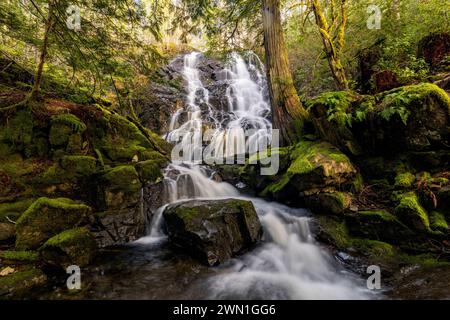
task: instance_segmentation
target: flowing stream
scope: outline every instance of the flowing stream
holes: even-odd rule
[[[295,209],[281,204],[247,196],[240,192],[237,187],[219,180],[212,168],[202,164],[196,158],[203,148],[199,131],[206,127],[211,129],[212,157],[234,156],[259,139],[271,137],[270,107],[268,101],[264,68],[257,56],[250,54],[244,57],[237,54],[231,56],[228,64],[220,73],[220,83],[225,85],[223,97],[226,102],[223,110],[217,110],[210,103],[210,93],[203,83],[198,68],[199,61],[202,57],[200,53],[192,53],[184,56],[183,76],[186,84],[187,100],[184,108],[173,113],[167,140],[178,139],[183,147],[182,161],[174,161],[165,169],[164,184],[164,205],[155,212],[148,228],[148,235],[127,246],[106,250],[94,266],[83,272],[83,283],[89,283],[82,296],[87,299],[363,299],[376,298],[366,287],[366,281],[345,268],[327,249],[316,242],[310,229],[311,219],[307,210],[299,208]],[[256,209],[264,229],[263,241],[251,251],[219,266],[210,268],[202,265],[182,251],[175,251],[170,247],[165,233],[162,214],[167,204],[190,199],[216,199],[220,198],[239,198],[252,201]],[[226,145],[230,138],[226,132],[231,129],[253,129],[251,134],[242,139],[236,137],[236,145]],[[61,291],[52,291],[47,298],[61,298]],[[233,135],[243,134],[238,130]]]
[[[344,270],[326,250],[314,241],[310,228],[310,219],[306,210],[290,208],[280,204],[244,196],[233,186],[224,182],[217,182],[211,169],[196,162],[195,155],[199,148],[200,131],[205,123],[213,130],[212,144],[216,151],[225,149],[225,155],[232,155],[226,148],[226,130],[233,128],[254,129],[256,133],[246,138],[244,143],[265,135],[270,135],[271,128],[270,113],[263,67],[257,57],[252,54],[245,59],[237,54],[232,55],[228,65],[222,72],[222,80],[227,82],[226,98],[228,103],[228,110],[214,110],[209,103],[209,93],[201,81],[197,65],[201,54],[194,52],[185,56],[183,74],[188,92],[186,106],[173,114],[167,139],[180,139],[184,149],[182,162],[170,164],[166,170],[165,181],[167,203],[190,199],[244,198],[253,202],[264,228],[264,242],[253,251],[235,259],[223,266],[214,268],[213,274],[208,274],[202,281],[203,298],[305,299],[365,299],[370,296],[365,288],[365,281]],[[142,245],[152,245],[151,250],[158,250],[158,243],[164,243],[166,238],[162,228],[162,215],[165,205],[154,215],[149,236],[136,241]],[[183,112],[187,113],[184,123],[180,123],[180,116]],[[246,145],[238,145],[232,152],[242,150]]]

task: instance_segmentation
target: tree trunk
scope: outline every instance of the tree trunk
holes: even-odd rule
[[[264,35],[265,53],[265,60],[272,110],[273,123],[274,129],[280,129],[281,144],[285,145],[292,144],[299,140],[302,131],[304,119],[307,117],[307,112],[303,107],[294,86],[292,76],[290,72],[289,65],[283,32],[281,23],[280,6],[280,0],[263,0],[263,6],[262,10]]]
[[[35,75],[35,79],[33,88],[31,94],[31,99],[40,99],[40,91],[42,80],[43,69],[45,62],[47,54],[49,42],[49,36],[52,30],[54,23],[54,17],[53,13],[54,7],[52,1],[49,1],[49,6],[47,19],[45,23],[45,29],[43,42],[41,50],[39,64]]]
[[[312,6],[315,17],[316,23],[319,29],[329,67],[336,85],[339,90],[348,90],[348,82],[346,77],[344,68],[341,62],[341,53],[344,46],[345,32],[345,28],[347,20],[345,9],[345,0],[341,0],[340,13],[341,20],[338,27],[337,39],[336,44],[334,43],[333,36],[330,31],[330,27],[323,12],[320,4],[320,0],[312,0]]]

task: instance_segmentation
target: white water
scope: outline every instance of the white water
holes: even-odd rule
[[[217,182],[212,179],[214,172],[208,168],[189,161],[196,151],[192,138],[199,139],[198,132],[203,126],[202,114],[200,106],[205,104],[209,111],[207,124],[216,130],[214,145],[217,149],[226,146],[226,139],[223,133],[225,128],[250,128],[258,130],[261,135],[270,135],[271,124],[268,119],[270,107],[264,94],[266,86],[262,68],[258,59],[253,56],[246,63],[243,58],[236,54],[231,57],[230,66],[223,71],[229,85],[226,96],[229,108],[226,120],[219,121],[216,113],[209,104],[209,93],[202,84],[197,66],[200,57],[200,53],[192,53],[185,56],[183,74],[186,82],[188,94],[185,109],[177,111],[173,116],[170,125],[171,131],[168,135],[169,140],[175,136],[181,137],[189,154],[185,163],[169,165],[165,174],[166,202],[171,203],[185,199],[202,198],[210,199],[223,198],[242,198],[251,200],[254,204],[264,228],[264,243],[252,252],[233,260],[229,266],[218,268],[221,272],[209,281],[210,298],[299,299],[362,299],[368,297],[361,281],[339,268],[331,256],[315,242],[309,228],[309,219],[304,209],[293,209],[283,205],[240,195],[236,188],[227,183]],[[164,206],[158,210],[153,219],[150,235],[140,240],[141,243],[152,243],[165,238],[161,225]],[[187,120],[179,125],[179,116],[183,111],[187,112]],[[247,139],[259,139],[257,134]]]

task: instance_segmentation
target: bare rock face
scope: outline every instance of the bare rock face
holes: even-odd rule
[[[171,243],[186,250],[195,257],[199,259],[204,263],[212,266],[222,263],[234,256],[247,250],[260,240],[262,233],[262,228],[253,204],[249,201],[234,199],[227,199],[225,200],[195,200],[174,204],[168,207],[163,214],[165,219]]]

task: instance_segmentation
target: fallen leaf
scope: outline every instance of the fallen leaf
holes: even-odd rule
[[[14,269],[10,267],[8,267],[4,268],[4,269],[0,271],[0,276],[6,276],[10,274],[15,272],[15,269]]]

